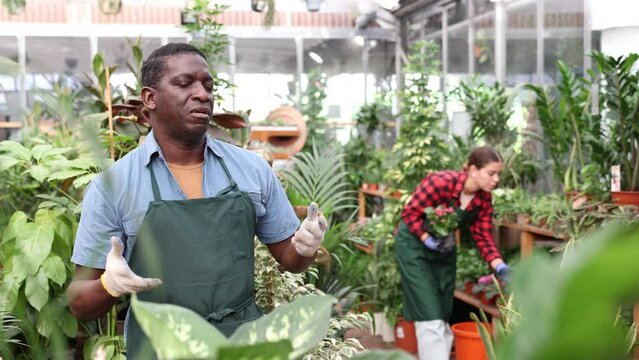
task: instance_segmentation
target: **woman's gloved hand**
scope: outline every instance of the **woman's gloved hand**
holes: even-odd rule
[[[443,253],[447,253],[455,249],[455,241],[454,234],[452,234],[447,237],[443,238],[437,238],[430,235],[426,238],[423,242],[426,247],[431,250]]]
[[[112,248],[107,256],[105,270],[100,279],[102,285],[109,295],[114,297],[118,297],[124,294],[135,293],[151,289],[163,283],[160,279],[152,278],[143,278],[135,274],[130,268],[123,256],[124,247],[122,241],[117,237],[111,237]]]
[[[509,266],[504,262],[500,262],[495,268],[495,271],[497,275],[498,278],[506,283],[508,283],[510,279],[510,274],[511,270]]]
[[[436,251],[439,251],[438,244],[439,246],[439,241],[433,237],[429,235],[423,243],[428,249]]]
[[[327,221],[323,215],[319,214],[318,205],[314,202],[310,204],[306,218],[302,223],[299,229],[294,235],[291,241],[298,254],[305,257],[313,257],[320,246],[327,228]]]

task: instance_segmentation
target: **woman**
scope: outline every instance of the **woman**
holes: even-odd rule
[[[449,359],[453,337],[447,322],[452,309],[456,268],[456,258],[455,247],[445,243],[445,239],[439,239],[426,232],[424,208],[452,205],[459,216],[459,229],[462,237],[473,239],[483,257],[503,280],[507,276],[509,269],[494,244],[491,233],[493,227],[492,220],[493,209],[490,192],[495,189],[499,181],[499,175],[503,168],[502,158],[492,147],[484,146],[476,149],[471,153],[463,171],[444,171],[428,174],[417,187],[402,212],[402,220],[399,225],[395,243],[396,252],[402,279],[402,287],[404,302],[403,317],[408,320],[415,321],[420,360],[440,360]]]

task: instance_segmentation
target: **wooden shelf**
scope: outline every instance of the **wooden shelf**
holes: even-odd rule
[[[358,198],[359,214],[358,218],[361,220],[366,218],[365,210],[366,212],[365,203],[365,196],[372,196],[376,197],[385,198],[399,199],[400,197],[398,193],[389,194],[384,191],[380,190],[375,190],[360,188],[358,191]]]
[[[0,122],[0,129],[18,129],[22,127],[22,123],[21,122],[9,121],[7,122]]]
[[[454,297],[464,302],[484,311],[486,313],[494,317],[499,317],[499,311],[497,307],[493,305],[489,305],[485,304],[479,299],[458,290],[455,290]]]
[[[556,240],[565,241],[569,238],[563,234],[558,234],[548,229],[536,227],[536,226],[513,223],[501,222],[495,222],[495,225],[500,225],[500,226],[521,231],[520,240],[520,244],[521,258],[526,258],[532,254],[536,234],[548,238],[558,239]]]

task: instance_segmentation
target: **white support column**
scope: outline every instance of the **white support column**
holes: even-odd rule
[[[468,30],[468,73],[472,75],[475,73],[474,48],[475,46],[475,29],[474,18],[475,16],[474,1],[468,1],[468,25],[469,23]]]
[[[364,42],[364,46],[362,48],[362,69],[364,77],[364,104],[368,104],[368,70],[369,66],[370,44],[370,39],[365,38]]]
[[[498,82],[504,84],[506,73],[506,40],[505,42],[506,34],[506,6],[504,0],[495,0],[495,38],[494,42],[495,48],[495,75]]]
[[[236,52],[236,41],[234,37],[229,37],[229,45],[228,43],[229,51],[229,80],[231,84],[234,84],[235,80],[236,63],[237,59]],[[236,111],[236,96],[234,88],[231,88],[231,107],[232,111]]]
[[[302,92],[301,85],[302,75],[304,72],[304,67],[303,65],[304,61],[303,42],[303,38],[298,36],[299,37],[295,37],[296,52],[297,68],[297,78],[296,91],[297,107],[299,111],[301,104]]]
[[[592,68],[592,60],[590,56],[592,52],[592,19],[591,0],[584,0],[583,8],[584,14],[583,42],[584,54],[584,72]]]
[[[447,112],[447,98],[446,94],[447,92],[448,66],[448,8],[442,8],[442,46],[441,50],[442,54],[442,69],[441,80],[442,104],[442,110],[445,116],[446,120],[445,126],[449,131],[449,126]]]
[[[544,61],[545,57],[544,50],[544,39],[545,17],[545,0],[537,0],[537,17],[536,42],[537,51],[536,62],[536,75],[537,79],[536,80],[537,84],[542,84],[544,76]]]
[[[397,28],[395,42],[395,63],[396,85],[396,92],[399,93],[402,91],[403,87],[402,62],[402,46],[401,29],[401,25],[398,25]],[[402,117],[400,115],[401,109],[398,96],[393,96],[393,114],[395,114],[396,120],[396,138],[399,138]]]
[[[26,71],[27,67],[26,60],[26,38],[24,35],[20,35],[17,37],[18,47],[18,62],[21,67],[21,73],[19,77],[19,103],[20,109],[27,109],[27,101],[26,80]]]

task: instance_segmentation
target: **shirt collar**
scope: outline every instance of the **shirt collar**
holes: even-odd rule
[[[161,149],[154,136],[153,130],[151,130],[147,136],[142,146],[144,155],[144,161],[145,166],[149,164],[153,155],[157,153],[163,159],[164,157],[162,153]],[[220,146],[215,139],[211,138],[209,134],[206,134],[206,144],[205,151],[210,151],[219,157],[223,157],[223,155],[220,151],[219,146]]]
[[[464,183],[468,177],[468,174],[465,172],[458,172],[456,178],[456,182],[454,186],[454,191],[452,192],[452,196],[457,199],[461,198],[460,197],[461,191],[462,193]]]

